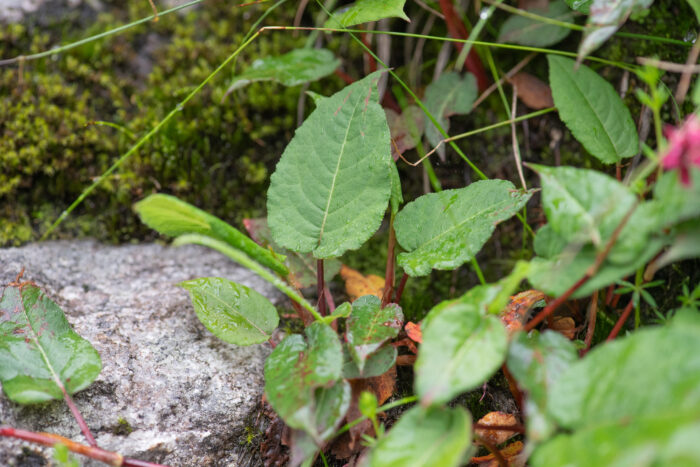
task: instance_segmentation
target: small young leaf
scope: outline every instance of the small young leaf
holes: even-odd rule
[[[445,467],[460,466],[470,449],[472,436],[470,415],[461,407],[451,408],[432,407],[427,409],[419,406],[406,411],[399,420],[384,437],[379,440],[369,455],[369,467],[403,466],[422,467],[431,467],[436,466]]]
[[[425,106],[445,131],[449,131],[449,117],[453,115],[463,115],[469,113],[477,96],[478,89],[476,79],[473,74],[467,73],[462,76],[456,72],[448,72],[442,74],[437,80],[429,84],[425,93]],[[426,136],[431,145],[436,146],[444,138],[432,122],[426,122]],[[438,151],[444,158],[444,148]]]
[[[425,195],[406,205],[396,217],[394,226],[398,243],[407,251],[398,255],[398,264],[411,276],[426,276],[433,269],[452,269],[458,267],[474,257],[490,237],[497,224],[511,217],[526,204],[532,193],[516,190],[511,182],[503,180],[487,180],[473,183],[465,188],[449,190]]]
[[[563,27],[545,23],[537,20],[517,15],[513,15],[503,23],[498,38],[498,42],[507,42],[536,47],[547,47],[559,42],[568,36],[571,30]],[[532,9],[528,11],[539,15],[565,22],[572,22],[573,18],[573,14],[563,0],[556,0],[548,5],[548,9],[544,10],[538,9]]]
[[[32,284],[23,285],[11,284],[5,288],[0,296],[0,380],[4,391],[10,400],[22,404],[38,403],[63,398],[62,385],[69,395],[85,388],[96,379],[102,368],[100,356],[90,343],[74,332],[59,306],[48,298],[39,288]]]
[[[185,281],[177,284],[190,292],[193,305],[199,320],[215,335],[226,342],[238,345],[245,346],[264,342],[270,339],[272,333],[276,328],[279,322],[279,316],[273,304],[266,298],[254,290],[226,279],[214,277],[209,277]]]
[[[444,308],[439,306],[439,314],[424,322],[423,340],[415,367],[415,389],[424,405],[434,405],[448,402],[454,397],[485,382],[499,367],[505,359],[507,348],[507,337],[505,329],[496,316],[484,316],[487,303],[482,302],[483,294],[472,294],[473,300],[464,300],[454,301]]]
[[[288,335],[273,351],[265,362],[265,392],[271,405],[288,426],[306,431],[316,437],[320,436],[316,424],[318,408],[315,393],[316,388],[326,387],[340,378],[343,364],[342,347],[337,335],[329,326],[318,323],[314,323],[305,330],[307,341],[299,334]]]
[[[391,164],[389,131],[384,112],[378,102],[377,86],[378,72],[348,86],[334,95],[319,102],[317,107],[296,132],[295,136],[285,150],[272,177],[268,197],[268,221],[275,243],[297,252],[312,252],[315,258],[327,258],[340,256],[349,249],[358,248],[378,229],[388,204],[391,193]]]
[[[180,235],[193,233],[205,235],[215,239],[220,240],[241,251],[256,261],[282,275],[287,275],[288,271],[282,262],[285,258],[281,256],[275,256],[268,250],[261,247],[242,233],[222,220],[170,195],[156,194],[148,197],[134,205],[134,209],[145,224],[163,234],[175,237]]]
[[[246,86],[254,81],[276,81],[286,86],[293,86],[320,79],[334,72],[341,62],[328,49],[318,49],[300,48],[279,56],[269,56],[255,60],[250,67],[241,74],[235,77],[226,94]]]
[[[630,113],[611,84],[601,77],[594,71],[582,64],[576,71],[574,61],[560,56],[548,55],[550,84],[555,104],[559,112],[560,117],[571,131],[576,139],[584,146],[587,151],[604,163],[611,164],[620,162],[622,158],[631,157],[638,152],[638,135]]]
[[[594,0],[566,0],[566,2],[570,8],[581,13],[585,14],[589,14],[590,7]]]
[[[373,353],[369,355],[364,362],[364,366],[362,371],[359,369],[346,345],[343,347],[344,353],[343,378],[349,379],[368,378],[379,376],[385,373],[394,365],[397,355],[397,349],[389,343],[381,347]]]
[[[373,295],[366,295],[355,300],[352,305],[352,313],[347,321],[346,340],[349,345],[349,351],[360,372],[362,373],[367,357],[378,349],[384,342],[397,336],[403,325],[404,318],[400,307],[396,304],[390,304],[381,309],[381,300]]]
[[[324,27],[329,28],[344,28],[368,22],[377,21],[384,18],[395,17],[410,21],[403,11],[404,5],[406,0],[357,0],[355,3],[334,12],[333,16],[326,21]]]

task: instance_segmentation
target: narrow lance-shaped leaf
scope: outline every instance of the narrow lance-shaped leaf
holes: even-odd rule
[[[548,55],[550,84],[554,101],[562,120],[585,149],[602,162],[609,164],[620,162],[622,158],[634,156],[638,150],[638,135],[630,113],[610,83],[601,77],[594,71],[584,65],[580,65],[576,70],[574,61],[560,56]]]
[[[289,272],[283,262],[285,258],[280,255],[276,256],[270,251],[261,247],[241,232],[222,220],[170,195],[156,194],[148,197],[134,205],[135,210],[143,222],[160,233],[174,237],[186,234],[201,234],[224,242],[241,251],[263,265],[285,276]]]
[[[4,392],[12,401],[23,404],[36,403],[63,398],[62,386],[69,395],[79,391],[96,379],[101,370],[101,358],[89,342],[74,332],[59,306],[49,299],[39,288],[32,284],[11,284],[3,290],[0,300],[0,379]]]
[[[279,317],[273,304],[259,293],[243,285],[219,277],[207,277],[182,282],[178,284],[190,292],[193,305],[196,313],[201,322],[215,335],[226,342],[242,346],[265,342],[270,339],[272,333],[278,325]]]
[[[272,177],[268,197],[268,223],[276,243],[283,247],[300,252],[312,252],[317,259],[341,256],[346,250],[359,248],[379,227],[388,203],[391,191],[391,164],[389,131],[384,112],[378,103],[377,82],[380,76],[378,72],[348,86],[334,95],[319,102],[317,107],[296,132],[295,136],[285,150]]]
[[[347,321],[346,339],[349,345],[349,351],[360,372],[363,371],[366,358],[378,349],[386,341],[397,336],[403,325],[404,316],[400,307],[396,304],[390,304],[381,309],[381,300],[373,295],[366,295],[355,300],[352,305],[352,313]]]
[[[245,71],[235,77],[227,92],[228,93],[241,88],[255,81],[276,81],[286,86],[293,86],[317,80],[333,73],[340,63],[330,50],[324,49],[301,48],[279,56],[269,56],[255,60]]]
[[[472,435],[470,415],[462,408],[443,408],[439,407],[425,408],[419,406],[406,411],[388,433],[378,441],[374,448],[370,451],[368,465],[372,467],[402,466],[423,467],[449,467],[462,465],[464,459],[470,450]]]
[[[517,15],[512,15],[503,23],[498,38],[498,42],[507,42],[536,47],[547,47],[559,42],[568,36],[571,30],[560,26],[549,24],[533,19]],[[527,11],[543,16],[565,22],[571,22],[573,19],[573,14],[563,0],[556,0],[548,5],[548,8],[543,10],[536,8]]]
[[[384,18],[395,17],[410,21],[403,11],[404,5],[406,0],[357,0],[356,2],[334,12],[331,18],[326,21],[324,27],[331,28],[335,28],[348,27],[368,22],[377,21]]]
[[[433,269],[453,269],[472,259],[490,237],[497,224],[511,217],[528,202],[532,192],[517,191],[511,182],[503,180],[487,180],[473,183],[465,188],[444,191],[425,195],[406,205],[397,216],[394,226],[398,243],[407,251],[398,255],[398,263],[410,276],[422,276],[427,274]]]

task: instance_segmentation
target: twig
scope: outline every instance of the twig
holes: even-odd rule
[[[633,308],[634,303],[634,299],[632,297],[612,330],[606,340],[607,341],[614,340],[617,335],[628,318]]]
[[[523,189],[527,191],[527,188],[522,168],[522,163],[520,151],[518,142],[516,128],[515,123],[511,123],[511,131],[512,137],[513,153],[515,160],[517,169]],[[511,111],[511,122],[513,122],[516,117],[517,103],[517,86],[513,85],[513,93]]]
[[[642,57],[637,57],[636,61],[641,64],[650,66],[674,73],[685,73],[689,74],[700,73],[700,65],[694,65],[692,60],[689,64],[683,64]],[[692,58],[693,49],[692,49],[688,59]],[[696,59],[697,61],[697,54]]]
[[[490,85],[476,100],[472,106],[471,110],[473,110],[477,107],[492,93],[502,84],[507,81],[519,72],[537,55],[532,52],[522,60],[496,82]]]
[[[157,22],[159,18],[158,15],[158,11],[153,1],[154,0],[148,0],[151,7],[154,13],[153,22]]]
[[[493,454],[499,465],[499,467],[508,467],[508,463],[496,446],[491,443],[484,438],[478,435],[475,435],[475,438],[482,444]]]
[[[689,54],[685,65],[685,69],[678,84],[675,96],[676,101],[680,103],[684,102],[690,85],[691,75],[690,68],[697,62],[700,51],[700,34],[696,39],[695,43]]]
[[[589,306],[588,315],[588,326],[586,335],[585,340],[585,346],[580,353],[580,356],[583,356],[587,353],[591,346],[596,324],[597,312],[598,301],[599,291],[596,290],[593,295],[592,300]]]
[[[414,0],[416,4],[417,4],[422,8],[441,19],[445,20],[445,16],[443,14],[436,10],[432,8],[420,0]]]
[[[86,422],[82,416],[79,410],[70,396],[67,392],[63,384],[58,385],[63,393],[64,399],[81,430],[89,445],[93,447],[98,447],[94,437],[91,432]]]

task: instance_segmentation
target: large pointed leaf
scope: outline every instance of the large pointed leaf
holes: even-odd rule
[[[348,27],[368,22],[377,21],[381,19],[392,17],[397,17],[409,21],[403,10],[404,5],[406,0],[357,0],[356,2],[335,12],[331,18],[326,21],[325,27],[332,28],[339,28]]]
[[[226,342],[242,346],[265,342],[270,339],[272,333],[278,325],[279,317],[273,304],[266,298],[257,292],[243,285],[219,277],[207,277],[182,282],[178,284],[190,292],[193,305],[196,313],[201,322],[215,335]]]
[[[453,115],[463,115],[469,113],[477,96],[478,89],[476,79],[473,74],[467,73],[462,76],[456,72],[448,72],[442,74],[437,80],[429,84],[425,93],[425,106],[445,131],[449,131],[449,117]],[[434,147],[444,138],[432,122],[426,122],[426,137]],[[439,152],[444,158],[444,146],[439,147]]]
[[[329,326],[318,323],[314,323],[305,330],[307,341],[299,334],[288,335],[274,350],[265,362],[265,392],[271,405],[288,426],[303,430],[318,437],[318,431],[316,422],[318,409],[315,394],[316,388],[327,387],[340,378],[343,364],[342,347],[337,335]]]
[[[626,21],[630,14],[648,8],[653,2],[653,0],[594,0],[589,8],[590,12],[587,25],[588,28],[579,47],[578,56],[578,60],[580,61],[597,48],[617,31],[620,26]]]
[[[386,435],[380,439],[369,455],[368,467],[400,467],[404,466],[419,467],[449,467],[461,465],[471,446],[471,420],[469,415],[462,407],[450,408],[433,407],[427,409],[419,406],[406,411]]]
[[[270,248],[282,255],[286,256],[285,264],[288,268],[290,273],[289,279],[299,288],[303,288],[316,285],[317,281],[317,260],[309,253],[300,253],[281,247],[274,242],[265,217],[255,219],[244,219],[244,224],[251,237],[260,245],[265,248]],[[324,260],[324,277],[325,281],[330,281],[337,275],[341,268],[342,263],[335,259]]]
[[[101,358],[89,342],[74,332],[59,306],[49,299],[39,288],[32,284],[11,284],[3,290],[0,299],[0,379],[4,392],[12,401],[23,404],[35,403],[63,398],[62,386],[69,395],[85,388],[98,376],[101,370]]]
[[[439,308],[439,313],[430,319],[427,325],[423,329],[423,340],[415,367],[415,389],[424,405],[446,403],[454,397],[485,382],[500,366],[505,359],[507,348],[507,337],[505,329],[496,316],[484,316],[487,304],[481,299],[492,297],[496,294],[479,293],[470,295]],[[484,287],[484,291],[491,290]]]
[[[322,100],[298,130],[283,154],[272,177],[268,197],[268,223],[277,244],[297,252],[312,252],[316,258],[338,257],[348,250],[360,247],[379,227],[388,203],[391,191],[390,168],[390,137],[385,115],[377,100],[377,82],[380,73],[373,73],[330,97]]]
[[[145,224],[163,234],[171,236],[177,236],[185,234],[201,234],[225,242],[249,256],[256,261],[282,275],[286,275],[288,271],[283,262],[285,258],[281,256],[276,256],[271,252],[261,247],[245,235],[225,222],[173,196],[161,194],[156,194],[148,197],[134,205],[134,209]]]
[[[584,65],[575,70],[575,61],[560,56],[548,55],[550,84],[554,101],[561,118],[579,142],[585,147],[587,151],[604,163],[610,164],[618,162],[623,158],[630,157],[638,152],[638,135],[630,113],[610,83],[601,77],[594,71]]]
[[[571,30],[563,27],[545,23],[541,21],[518,15],[513,15],[503,23],[498,38],[498,42],[506,42],[519,44],[536,47],[547,47],[559,42],[568,36]],[[563,0],[557,0],[549,4],[548,8],[544,10],[536,8],[527,11],[543,16],[565,22],[571,22],[573,19],[573,14]]]
[[[396,304],[389,304],[381,309],[381,300],[373,295],[366,295],[359,298],[352,303],[352,313],[347,321],[346,339],[349,345],[349,351],[360,372],[364,369],[365,361],[369,355],[376,351],[384,342],[397,336],[403,325],[404,318],[401,308]]]
[[[406,205],[397,216],[394,226],[398,243],[407,251],[398,255],[398,263],[410,276],[420,276],[428,274],[433,269],[453,269],[472,259],[492,234],[497,224],[511,217],[524,206],[531,196],[531,192],[518,191],[508,180],[487,180],[473,183],[465,188],[444,191],[425,195]]]
[[[317,80],[333,73],[341,62],[328,49],[317,49],[301,48],[279,56],[269,56],[255,60],[250,67],[241,74],[235,77],[227,92],[241,88],[254,81],[276,81],[286,86],[293,86]]]

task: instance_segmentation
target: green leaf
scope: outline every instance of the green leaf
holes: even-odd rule
[[[531,166],[540,176],[542,188],[542,205],[552,230],[567,242],[585,243],[589,241],[602,248],[625,216],[635,204],[636,198],[629,188],[606,174],[593,170],[564,167],[549,167],[531,164]]]
[[[392,215],[396,215],[400,209],[400,205],[404,202],[402,191],[400,178],[396,164],[392,162],[390,176],[391,174],[391,192],[390,201],[391,211]]]
[[[700,22],[700,0],[687,0],[687,3],[691,6],[694,11],[699,22]]]
[[[497,224],[511,217],[528,202],[532,192],[517,191],[511,182],[503,180],[486,180],[473,183],[465,188],[449,190],[425,195],[406,205],[396,217],[394,226],[398,243],[407,251],[398,255],[398,264],[411,276],[425,276],[433,269],[453,269],[472,259],[490,237]]]
[[[364,366],[361,372],[351,355],[346,344],[343,348],[344,354],[343,377],[347,379],[369,378],[381,375],[385,373],[394,365],[397,355],[397,349],[389,343],[381,347],[376,351],[368,356],[364,362]]]
[[[442,74],[439,78],[428,85],[424,97],[425,106],[445,131],[449,131],[449,117],[453,115],[463,115],[469,113],[477,96],[478,90],[476,79],[472,73],[465,73],[463,76],[456,72],[448,72]],[[426,136],[431,145],[437,146],[444,137],[432,122],[426,122]],[[439,154],[444,158],[444,148],[440,147]]]
[[[581,13],[588,15],[589,13],[590,7],[594,0],[566,0],[566,2],[570,8]]]
[[[220,240],[241,251],[263,265],[282,275],[287,275],[288,271],[283,262],[285,258],[280,256],[276,256],[271,252],[261,247],[242,233],[222,220],[170,195],[156,194],[148,197],[134,205],[134,209],[145,224],[163,234],[176,237],[180,235],[194,233],[208,236],[215,239]]]
[[[397,336],[403,325],[404,317],[401,309],[398,305],[393,303],[381,308],[381,300],[373,295],[365,295],[355,300],[352,304],[352,313],[346,323],[346,340],[349,345],[349,351],[360,372],[364,369],[365,361],[369,355],[376,351],[384,342]]]
[[[498,42],[507,42],[536,47],[547,47],[559,42],[568,36],[571,30],[563,27],[545,23],[537,20],[517,15],[512,15],[503,23],[498,38]],[[567,5],[563,0],[557,0],[549,4],[548,8],[543,10],[537,8],[526,10],[529,12],[561,21],[568,22],[572,22],[574,17]]]
[[[340,378],[343,364],[342,347],[337,335],[329,326],[318,323],[314,323],[305,330],[307,341],[299,334],[288,335],[273,351],[265,362],[265,392],[272,407],[288,426],[306,431],[316,438],[320,436],[316,422],[320,407],[315,397],[315,388],[326,387]]]
[[[435,466],[446,467],[459,466],[470,450],[472,437],[470,416],[462,407],[446,408],[437,407],[425,408],[419,406],[406,411],[386,436],[382,437],[370,452],[368,466],[373,467],[431,467]]]
[[[182,282],[177,284],[190,292],[194,309],[200,321],[216,336],[226,342],[243,346],[266,342],[279,323],[279,317],[273,304],[266,298],[254,290],[226,279],[215,277],[207,277]]]
[[[700,173],[700,168],[691,166],[689,173],[690,179],[690,185],[686,186],[680,181],[678,171],[665,172],[657,182],[654,188],[654,198],[660,221],[660,227],[670,227],[680,222],[700,217]]]
[[[359,248],[378,228],[382,220],[391,194],[390,137],[385,115],[377,101],[378,95],[376,85],[380,75],[376,72],[322,101],[296,132],[295,136],[285,150],[272,177],[268,197],[268,222],[275,242],[281,246],[299,252],[312,252],[316,258],[338,257],[349,249]]]
[[[90,343],[74,332],[59,306],[51,300],[34,284],[26,284],[21,287],[17,284],[11,284],[3,290],[0,296],[0,380],[3,390],[10,400],[22,404],[38,403],[54,399],[63,399],[62,386],[69,395],[84,389],[97,378],[102,368],[100,356]]]
[[[469,295],[470,300],[463,298],[438,308],[439,312],[423,324],[423,339],[415,366],[415,389],[424,405],[430,405],[446,403],[456,396],[483,383],[498,369],[505,359],[507,348],[507,337],[505,329],[497,317],[492,315],[484,316],[487,304],[482,300],[488,296],[495,297],[497,291],[494,287],[492,294],[474,293]],[[492,289],[485,287],[478,289],[486,292]]]
[[[647,8],[653,3],[653,0],[594,0],[589,8],[590,14],[587,24],[587,30],[579,47],[578,56],[579,62],[601,45],[618,30],[631,14]]]
[[[553,431],[555,426],[546,415],[548,401],[552,385],[566,369],[579,359],[574,344],[559,333],[547,330],[540,334],[534,331],[530,334],[519,333],[512,339],[508,352],[507,362],[508,368],[520,387],[527,392],[527,400],[526,409],[527,417],[526,422],[528,439],[532,441],[541,441],[547,439]]]
[[[331,323],[337,319],[341,318],[345,318],[349,317],[352,311],[352,307],[350,302],[345,302],[340,305],[329,315],[324,317],[324,321],[327,325]]]
[[[332,17],[327,20],[324,27],[329,28],[343,28],[391,17],[397,17],[410,22],[410,21],[403,11],[405,0],[358,0],[354,3],[334,12]]]
[[[308,82],[315,81],[333,73],[341,63],[328,49],[320,49],[300,48],[279,56],[269,56],[257,59],[242,74],[235,76],[226,94],[246,86],[254,81],[276,81],[286,86],[294,86]]]
[[[244,219],[244,224],[249,234],[254,241],[264,248],[271,248],[281,256],[286,257],[285,264],[289,268],[290,279],[299,289],[316,285],[317,281],[317,260],[309,253],[300,253],[286,249],[276,244],[273,239],[266,218],[257,218],[255,219]],[[328,282],[332,280],[338,273],[343,264],[335,259],[329,259],[324,261],[324,280]]]
[[[548,55],[550,84],[554,101],[561,118],[576,138],[589,153],[604,163],[611,164],[620,162],[622,158],[631,157],[638,152],[638,135],[630,113],[610,83],[601,77],[594,71],[584,65],[575,70],[575,61],[560,56]]]

